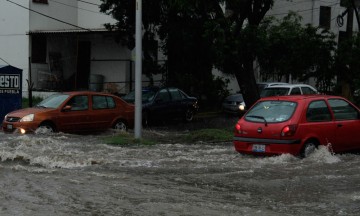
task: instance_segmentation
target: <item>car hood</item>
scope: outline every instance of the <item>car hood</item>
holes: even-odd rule
[[[224,100],[230,101],[234,101],[243,102],[243,96],[240,94],[233,94],[235,95],[231,95],[225,98],[227,99]]]
[[[21,109],[13,111],[7,114],[9,116],[22,118],[23,117],[30,114],[34,114],[46,112],[50,110],[49,108],[24,108],[26,109]],[[51,110],[53,110],[52,108]]]

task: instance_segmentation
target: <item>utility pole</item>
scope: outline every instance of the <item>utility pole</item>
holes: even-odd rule
[[[136,54],[135,61],[135,117],[134,134],[136,139],[137,139],[141,138],[142,126],[142,0],[136,0],[136,17],[135,44],[135,56]]]

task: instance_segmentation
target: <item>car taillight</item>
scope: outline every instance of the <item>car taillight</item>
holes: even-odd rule
[[[281,132],[281,136],[285,137],[289,136],[293,136],[294,135],[296,131],[297,125],[288,125],[284,127]]]
[[[240,134],[242,134],[240,123],[238,122],[235,126],[235,133]]]

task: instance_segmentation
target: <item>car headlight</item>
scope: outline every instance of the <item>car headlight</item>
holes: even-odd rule
[[[239,109],[242,111],[246,110],[245,109],[245,103],[243,102],[239,105]]]
[[[29,122],[34,120],[34,114],[31,114],[27,115],[22,118],[21,118],[20,122]]]

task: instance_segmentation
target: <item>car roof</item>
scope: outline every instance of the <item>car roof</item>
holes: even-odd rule
[[[283,85],[279,85],[269,86],[265,88],[284,88],[299,87],[310,87],[316,89],[312,86],[307,84],[281,84]]]
[[[273,96],[265,97],[258,100],[261,101],[275,100],[282,101],[297,101],[311,99],[331,99],[335,98],[344,99],[346,99],[340,96],[330,95],[326,95],[316,94],[314,95],[289,95],[277,96]]]
[[[75,91],[61,92],[58,94],[67,94],[73,96],[73,95],[77,95],[92,94],[101,95],[116,96],[116,95],[108,93],[103,92],[99,92],[91,91],[83,90],[85,91]]]
[[[288,84],[290,83],[280,82],[259,82],[256,84],[261,84],[270,86],[273,85],[279,85]]]

